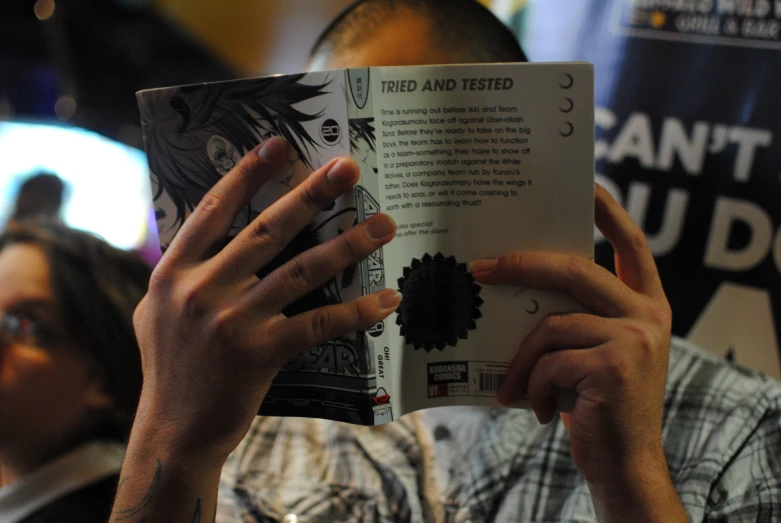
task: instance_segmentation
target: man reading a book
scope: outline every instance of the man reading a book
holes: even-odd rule
[[[215,185],[187,220],[152,276],[149,292],[134,316],[144,363],[144,387],[123,471],[113,521],[205,521],[217,516],[218,521],[613,521],[617,522],[774,521],[781,519],[781,390],[777,383],[735,368],[670,335],[671,313],[645,236],[607,192],[596,187],[596,224],[615,249],[616,275],[585,259],[553,253],[525,252],[472,262],[473,277],[484,285],[513,285],[566,292],[591,312],[549,316],[523,341],[498,397],[503,404],[527,396],[534,410],[447,408],[417,412],[373,429],[314,419],[255,417],[255,413],[279,368],[297,352],[347,332],[371,325],[392,313],[401,299],[394,289],[287,317],[279,313],[285,306],[394,238],[395,224],[381,213],[330,241],[310,249],[259,280],[256,275],[321,209],[357,182],[358,168],[350,159],[333,160],[265,211],[224,248],[222,241],[239,209],[284,165],[288,152],[285,141],[273,137],[249,153]],[[490,12],[471,0],[365,0],[350,8],[329,27],[313,49],[310,66],[314,69],[368,66],[510,61],[525,60],[514,38]],[[575,389],[578,398],[571,413],[557,414],[555,406],[558,389]]]

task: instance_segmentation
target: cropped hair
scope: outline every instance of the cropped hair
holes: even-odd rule
[[[132,314],[148,288],[150,269],[138,256],[115,248],[91,234],[71,229],[57,223],[37,223],[33,225],[14,225],[0,235],[0,251],[12,244],[24,244],[39,247],[50,264],[50,282],[57,311],[62,321],[66,338],[64,342],[72,349],[83,351],[99,372],[105,391],[113,400],[109,410],[97,423],[93,439],[125,442],[129,435],[141,390],[142,381],[141,360],[132,322]]]
[[[324,52],[331,53],[339,52],[369,39],[375,30],[387,20],[404,10],[416,16],[424,17],[430,22],[431,38],[436,45],[455,54],[463,62],[483,63],[498,62],[524,62],[528,61],[515,36],[490,10],[475,0],[358,0],[337,16],[319,37],[310,52],[310,59]]]

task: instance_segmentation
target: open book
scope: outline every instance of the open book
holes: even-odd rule
[[[593,257],[594,140],[593,67],[585,63],[555,63],[359,68],[155,89],[138,93],[146,149],[152,174],[161,247],[165,249],[185,219],[209,188],[255,145],[272,135],[284,136],[292,146],[287,167],[264,186],[233,224],[231,238],[272,202],[300,183],[311,171],[337,156],[352,156],[361,167],[361,178],[353,193],[334,202],[271,263],[257,274],[260,278],[295,255],[334,236],[379,211],[390,214],[399,226],[395,240],[284,310],[287,316],[388,288],[398,288],[404,296],[398,311],[377,325],[312,348],[288,362],[275,381],[259,411],[264,415],[318,417],[368,425],[390,421],[417,409],[447,405],[496,406],[495,393],[524,337],[546,314],[578,309],[567,296],[526,288],[477,285],[469,271],[469,261],[516,251],[551,251]]]

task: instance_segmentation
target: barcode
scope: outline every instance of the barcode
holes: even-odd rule
[[[489,392],[493,393],[497,391],[502,384],[506,376],[505,374],[489,373],[479,373],[479,392]]]

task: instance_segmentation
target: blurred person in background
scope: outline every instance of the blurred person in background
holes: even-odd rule
[[[62,222],[62,208],[68,195],[69,187],[58,175],[42,172],[30,177],[23,182],[16,197],[13,210],[8,220],[8,224],[37,221]]]
[[[132,312],[147,289],[150,269],[134,255],[112,247],[90,234],[39,221],[37,225],[12,225],[0,235],[0,523],[75,522],[105,522],[108,517],[142,382],[139,352],[132,326]]]

